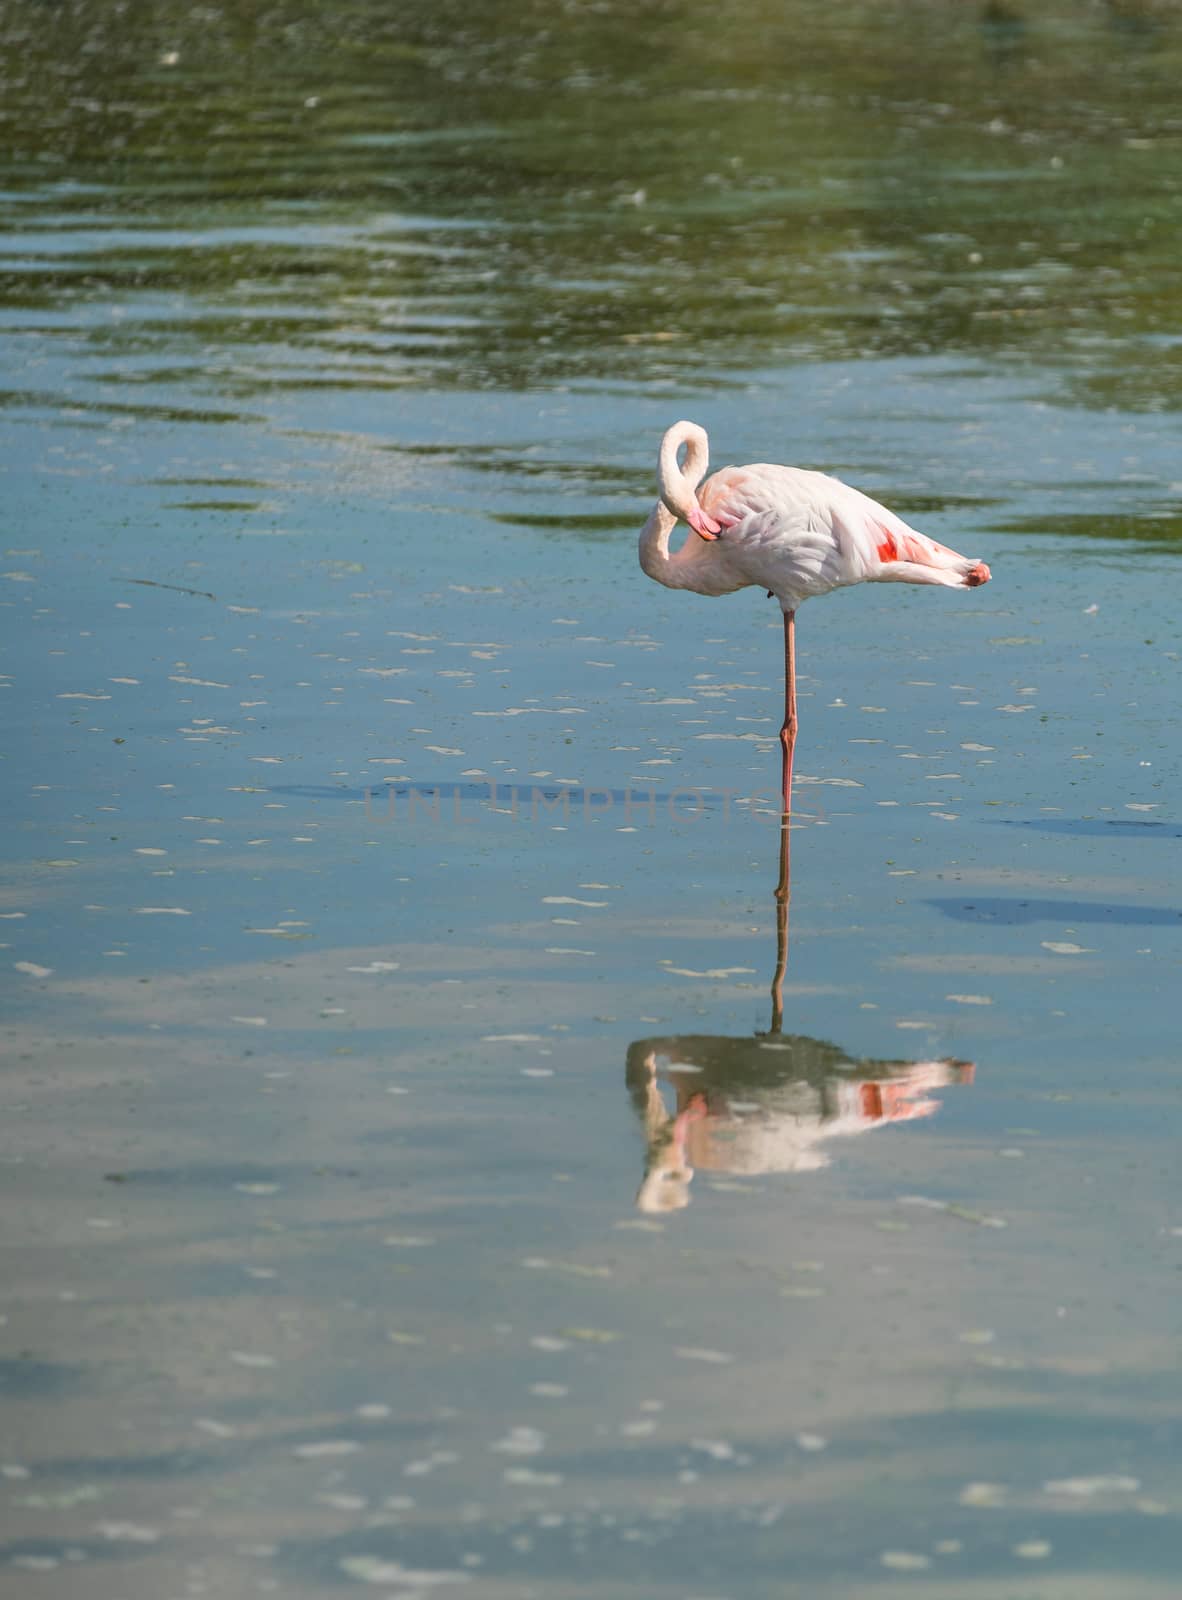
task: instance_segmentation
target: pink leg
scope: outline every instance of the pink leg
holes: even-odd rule
[[[780,737],[782,748],[782,803],[785,816],[791,812],[791,795],[794,749],[797,727],[795,671],[794,611],[785,611],[784,616],[785,679],[785,715]]]

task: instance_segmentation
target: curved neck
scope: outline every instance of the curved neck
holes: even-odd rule
[[[674,561],[669,552],[669,538],[677,520],[662,501],[657,501],[640,535],[639,544],[640,565],[648,576],[669,586],[675,586],[672,577]]]
[[[661,500],[675,518],[686,519],[697,504],[695,490],[705,475],[708,467],[708,441],[706,431],[692,422],[683,420],[676,423],[666,431],[661,443],[658,460],[658,480]],[[678,455],[683,445],[687,448],[684,467],[679,464]]]

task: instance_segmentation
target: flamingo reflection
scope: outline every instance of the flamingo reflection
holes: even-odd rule
[[[828,1143],[890,1123],[929,1117],[940,1107],[933,1090],[973,1082],[974,1064],[957,1060],[853,1059],[832,1043],[782,1032],[782,987],[787,961],[789,834],[786,815],[782,820],[779,880],[776,887],[777,955],[772,987],[772,1026],[767,1034],[743,1037],[682,1035],[637,1040],[628,1048],[626,1082],[646,1139],[645,1173],[635,1203],[645,1213],[683,1209],[690,1201],[690,1186],[695,1170],[744,1175],[811,1172],[829,1165]]]

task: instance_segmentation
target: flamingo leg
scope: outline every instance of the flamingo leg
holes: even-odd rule
[[[785,611],[784,616],[785,704],[784,722],[780,732],[780,740],[782,747],[782,808],[785,815],[790,814],[794,747],[797,730],[797,713],[796,709],[794,611]]]

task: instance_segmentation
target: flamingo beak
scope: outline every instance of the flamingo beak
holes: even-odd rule
[[[696,502],[687,515],[687,521],[697,534],[707,542],[712,542],[716,540],[721,530],[721,525],[707,514]]]

